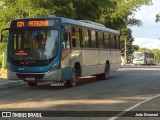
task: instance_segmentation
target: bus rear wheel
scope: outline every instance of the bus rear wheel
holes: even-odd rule
[[[77,85],[76,84],[78,79],[78,77],[75,69],[72,74],[72,79],[68,81],[66,81],[66,85],[69,87],[73,87]]]
[[[28,82],[28,84],[30,87],[34,87],[37,86],[37,82]]]
[[[97,79],[107,80],[109,77],[109,65],[107,63],[105,69],[104,73],[97,75],[96,76]]]
[[[104,76],[103,78],[106,80],[110,79],[109,78],[109,65],[107,63],[106,66]]]

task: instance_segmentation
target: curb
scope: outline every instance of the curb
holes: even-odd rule
[[[120,68],[153,68],[160,69],[160,66],[138,66],[126,65],[121,65]]]
[[[4,82],[0,83],[0,90],[4,90],[4,89],[16,87],[21,86],[27,84],[22,80],[17,80],[15,81],[11,80],[7,80]]]

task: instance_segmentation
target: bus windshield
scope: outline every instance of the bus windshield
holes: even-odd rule
[[[144,54],[142,53],[134,53],[134,58],[143,58],[144,56]]]
[[[14,60],[47,60],[52,58],[56,56],[58,49],[57,51],[58,45],[58,30],[42,29],[24,29],[18,30],[14,29],[10,31],[9,40],[8,39],[9,44],[8,49],[9,57],[13,59]]]

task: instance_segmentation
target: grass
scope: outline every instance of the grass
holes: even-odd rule
[[[0,79],[7,79],[7,70],[5,69],[0,69]]]

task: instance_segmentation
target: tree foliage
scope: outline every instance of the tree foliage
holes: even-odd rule
[[[120,31],[122,36],[121,38],[122,42],[122,50],[124,46],[123,43],[124,39],[130,40],[128,39],[132,38],[132,31],[127,27],[130,26],[135,26],[135,25],[139,26],[143,23],[142,22],[134,17],[134,12],[138,10],[142,5],[149,5],[151,4],[151,0],[0,0],[0,11],[1,15],[0,20],[0,29],[2,29],[6,27],[9,27],[11,20],[19,18],[23,18],[39,16],[44,16],[53,15],[70,18],[75,19],[85,19],[101,23],[110,28],[115,29]],[[132,46],[132,42],[131,40],[129,45],[128,43],[128,46]]]
[[[159,22],[160,20],[160,13],[155,15],[157,16],[156,17],[155,22]]]
[[[18,18],[22,18],[38,16],[46,16],[52,14],[54,14],[58,16],[66,17],[76,19],[86,19],[94,21],[99,22],[106,25],[106,26],[111,28],[118,29],[122,26],[128,27],[126,26],[129,25],[136,25],[141,24],[140,20],[135,19],[134,17],[134,13],[140,6],[145,5],[149,5],[151,2],[151,0],[95,0],[45,0],[1,0],[0,11],[2,15],[0,19],[1,22],[5,22],[9,23],[12,19]]]

